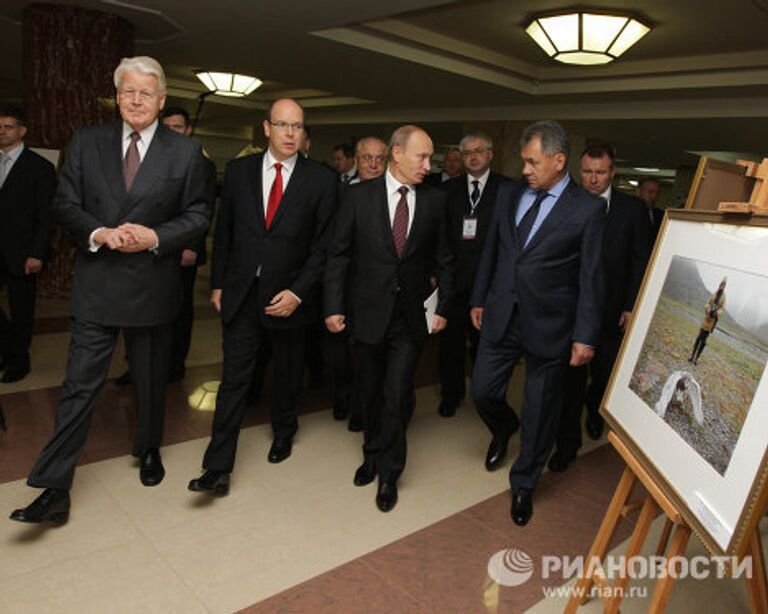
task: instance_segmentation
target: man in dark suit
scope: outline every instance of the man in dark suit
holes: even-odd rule
[[[566,173],[570,142],[559,123],[544,120],[527,127],[521,138],[523,173],[528,185],[510,182],[500,187],[493,218],[478,269],[471,301],[471,318],[481,337],[472,381],[474,401],[493,437],[485,462],[489,471],[499,466],[506,453],[509,438],[520,424],[505,402],[509,378],[517,361],[524,357],[526,369],[519,454],[509,473],[513,497],[511,515],[516,525],[525,525],[533,514],[532,493],[551,450],[562,405],[562,380],[564,366],[589,363],[599,338],[603,297],[601,250],[605,216],[603,203],[583,190]]]
[[[325,323],[332,333],[340,333],[350,326],[355,343],[364,413],[364,461],[354,475],[354,485],[363,486],[379,476],[376,503],[380,511],[390,511],[397,503],[397,481],[406,463],[406,429],[413,410],[414,376],[420,352],[429,334],[444,330],[452,280],[453,254],[450,242],[445,194],[421,183],[429,170],[433,146],[428,134],[416,126],[406,125],[395,130],[390,141],[390,162],[385,176],[350,187],[337,217],[325,275],[324,292]],[[437,307],[427,327],[424,302],[432,294],[431,275],[436,275],[438,286]]]
[[[644,204],[637,198],[615,189],[611,184],[615,174],[614,151],[606,145],[591,145],[586,148],[581,157],[581,184],[589,193],[602,199],[606,209],[605,229],[602,252],[605,294],[600,340],[595,349],[595,356],[589,365],[569,368],[566,373],[564,403],[557,434],[557,448],[548,465],[552,471],[565,471],[581,446],[581,433],[580,418],[585,400],[588,411],[586,424],[588,433],[592,439],[599,439],[603,429],[603,420],[599,413],[600,404],[614,364],[624,332],[630,321],[635,301],[647,264],[650,246],[650,227]]]
[[[184,248],[181,253],[180,262],[182,272],[183,302],[181,310],[174,323],[172,339],[171,358],[169,377],[169,382],[177,381],[185,375],[185,363],[190,348],[192,328],[194,319],[194,288],[198,267],[205,265],[207,261],[206,235],[202,235],[194,242]],[[162,120],[164,125],[172,130],[185,136],[191,136],[191,124],[188,112],[180,107],[167,107],[162,114]],[[207,156],[205,168],[212,193],[215,193],[216,173],[216,168],[213,162]]]
[[[641,180],[637,188],[637,195],[645,204],[647,208],[647,216],[651,225],[651,240],[654,244],[660,228],[664,217],[664,211],[656,206],[660,198],[661,188],[659,180],[652,177],[647,177]]]
[[[333,366],[335,398],[333,412],[334,419],[343,420],[349,415],[348,427],[350,431],[358,432],[363,430],[363,419],[358,390],[354,382],[354,370],[352,366],[351,347],[349,331],[336,334],[326,331],[328,352]],[[367,136],[358,140],[355,150],[355,165],[357,169],[357,176],[340,187],[339,200],[342,201],[349,186],[380,177],[386,170],[388,148],[385,142],[374,136]],[[347,301],[351,298],[348,292]]]
[[[446,417],[453,416],[465,395],[465,366],[468,341],[471,360],[475,361],[479,336],[469,317],[469,302],[476,271],[492,217],[499,187],[507,178],[490,170],[493,153],[493,142],[487,135],[478,132],[467,134],[459,144],[466,172],[444,183],[443,188],[446,192],[451,225],[451,235],[455,245],[456,257],[454,291],[446,328],[440,335],[438,367],[441,390],[441,400],[438,410],[439,415]]]
[[[30,486],[47,489],[28,507],[14,511],[11,518],[22,522],[61,521],[69,516],[69,493],[78,456],[85,445],[89,423],[96,396],[105,381],[118,334],[122,330],[126,341],[138,408],[138,427],[133,451],[140,459],[140,480],[146,486],[158,485],[165,475],[159,451],[162,438],[166,382],[170,347],[171,325],[182,303],[179,252],[206,231],[210,222],[211,199],[200,145],[160,125],[157,118],[165,102],[165,77],[161,66],[150,57],[123,58],[114,75],[121,123],[94,126],[77,131],[69,146],[53,211],[82,248],[77,257],[71,299],[71,335],[65,379],[58,408],[54,435],[38,458],[27,481]]]
[[[429,173],[424,179],[423,184],[442,187],[444,183],[462,174],[463,168],[462,155],[458,148],[452,147],[445,152],[441,165],[442,170],[434,173]]]
[[[0,308],[0,365],[6,363],[2,382],[9,383],[23,379],[30,371],[29,350],[32,338],[36,290],[36,279],[47,253],[51,229],[51,205],[56,183],[55,169],[52,164],[25,146],[26,120],[21,108],[10,106],[0,107],[0,221],[0,288],[6,287],[10,309],[10,319]]]
[[[298,428],[297,407],[303,371],[306,327],[318,319],[320,285],[325,255],[326,232],[336,208],[337,180],[333,172],[299,153],[304,123],[304,109],[293,99],[278,99],[269,106],[263,125],[269,148],[264,152],[231,161],[227,166],[214,241],[211,276],[212,302],[222,316],[224,365],[212,428],[212,436],[203,460],[204,475],[189,484],[189,490],[227,493],[229,486],[229,475],[233,468],[240,427],[257,359],[266,340],[270,343],[273,357],[273,392],[271,417],[274,439],[268,454],[268,462],[279,463],[291,455],[293,438]]]
[[[341,184],[345,185],[357,177],[357,171],[354,151],[353,147],[348,144],[336,144],[333,149],[333,165],[337,172]]]

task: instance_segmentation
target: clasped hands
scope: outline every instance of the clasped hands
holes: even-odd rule
[[[105,245],[110,249],[126,253],[132,253],[150,250],[158,247],[158,238],[156,232],[152,229],[139,224],[130,223],[126,223],[114,228],[103,228],[99,230],[94,234],[93,239],[96,244]]]

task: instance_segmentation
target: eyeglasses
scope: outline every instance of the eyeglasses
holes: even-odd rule
[[[136,90],[130,88],[119,90],[119,94],[123,97],[134,99],[137,95],[141,101],[148,101],[157,98],[157,94],[153,92],[146,90]]]
[[[304,128],[304,123],[290,123],[281,121],[275,122],[269,121],[269,124],[278,130],[283,131],[287,131],[290,129],[296,132],[302,131]]]
[[[490,151],[490,148],[482,147],[469,150],[463,150],[461,153],[463,157],[469,157],[473,155],[483,155]]]
[[[368,164],[374,161],[377,165],[380,164],[384,164],[388,158],[385,156],[375,156],[368,154],[364,154],[360,156],[363,162]]]

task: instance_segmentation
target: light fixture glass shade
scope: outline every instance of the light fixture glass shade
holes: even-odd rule
[[[532,18],[526,28],[526,32],[551,58],[564,63],[586,65],[604,64],[612,61],[622,54],[650,31],[650,27],[631,15],[584,12],[573,12],[559,15],[544,15]]]
[[[262,81],[255,77],[246,75],[225,72],[207,71],[203,71],[194,73],[210,91],[217,95],[232,97],[243,97],[248,95],[261,85]]]

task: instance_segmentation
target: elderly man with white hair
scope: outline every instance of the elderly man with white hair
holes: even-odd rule
[[[150,57],[124,58],[113,74],[121,120],[113,125],[98,125],[80,129],[70,142],[53,208],[60,223],[74,236],[80,248],[77,256],[71,300],[71,334],[65,378],[57,410],[55,432],[39,456],[26,483],[46,490],[27,507],[13,511],[11,519],[22,522],[64,522],[69,515],[71,488],[77,460],[84,447],[97,394],[104,383],[119,332],[124,331],[137,405],[138,422],[133,454],[140,459],[140,481],[146,486],[158,485],[165,475],[160,455],[172,323],[181,306],[182,293],[179,263],[181,250],[206,232],[210,222],[213,196],[200,144],[163,126],[157,119],[166,99],[165,75],[159,63]]]

